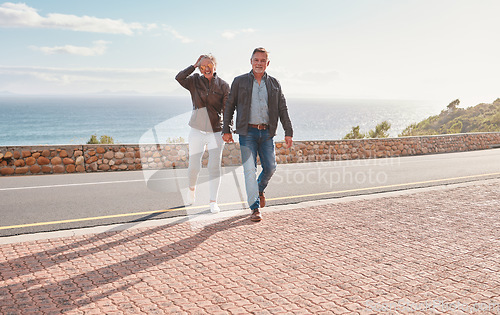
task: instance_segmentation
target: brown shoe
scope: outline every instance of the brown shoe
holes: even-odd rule
[[[262,217],[260,213],[259,208],[257,208],[253,210],[252,211],[251,218],[250,216],[251,221],[256,222],[258,222],[262,220]]]
[[[265,200],[264,192],[259,192],[259,200],[260,208],[261,208],[265,207],[266,203],[266,198]]]

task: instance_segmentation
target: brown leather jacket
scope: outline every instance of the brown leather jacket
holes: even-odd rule
[[[197,73],[191,75],[196,68],[192,65],[177,74],[175,78],[183,87],[190,91],[193,105],[193,110],[189,124],[193,128],[203,131],[214,132],[218,132],[222,130],[222,115],[224,111],[224,107],[229,94],[229,84],[219,77],[214,72],[214,77],[210,82],[203,76]]]

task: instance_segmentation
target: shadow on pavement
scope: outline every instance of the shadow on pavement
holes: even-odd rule
[[[87,295],[87,291],[95,290],[122,279],[186,254],[193,250],[215,234],[232,228],[254,224],[248,220],[248,216],[243,215],[231,217],[225,220],[206,225],[195,234],[166,245],[149,252],[115,263],[98,268],[60,280],[51,281],[43,277],[32,276],[27,280],[1,288],[0,295],[8,295],[8,294],[25,296],[27,300],[32,301],[42,302],[44,308],[38,311],[58,309],[65,312],[93,303],[112,294],[125,290],[141,281],[140,279],[134,279],[123,285],[90,297]],[[107,232],[83,239],[71,244],[9,260],[0,264],[0,274],[3,279],[36,273],[66,262],[105,251],[132,241],[145,238],[159,232],[166,233],[178,224],[170,224],[154,228],[150,228],[118,240],[107,243],[103,243],[107,238],[115,236],[120,232]],[[101,243],[103,244],[87,249],[79,248],[92,243]],[[125,255],[134,255],[130,251]],[[13,312],[20,309],[12,309]]]

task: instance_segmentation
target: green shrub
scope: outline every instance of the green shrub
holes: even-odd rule
[[[97,139],[97,135],[95,134],[93,135],[92,135],[87,143],[88,144],[114,144],[114,140],[112,137],[105,135],[100,136],[100,140]]]
[[[366,137],[366,134],[362,133],[360,133],[360,126],[358,125],[359,126],[352,127],[352,131],[345,135],[343,139],[362,139]]]
[[[185,143],[185,141],[183,137],[173,138],[168,137],[166,140],[166,143],[174,144],[177,143]]]

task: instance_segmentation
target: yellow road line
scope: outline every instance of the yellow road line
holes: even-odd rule
[[[0,227],[0,230],[12,229],[30,227],[68,223],[72,223],[86,221],[91,221],[114,218],[162,213],[180,210],[186,210],[206,208],[206,204],[201,206],[196,206],[177,208],[129,213],[83,218],[72,219],[25,224],[6,226]],[[500,171],[499,173],[494,173],[457,177],[444,179],[440,179],[416,182],[389,185],[383,186],[363,188],[340,191],[335,191],[291,196],[271,198],[267,198],[268,201],[311,197],[338,194],[372,190],[399,187],[404,187],[414,185],[434,183],[455,180],[459,180],[492,176],[496,176],[500,175]],[[220,206],[225,206],[246,203],[246,201],[242,201],[240,202],[235,202],[220,204]]]

